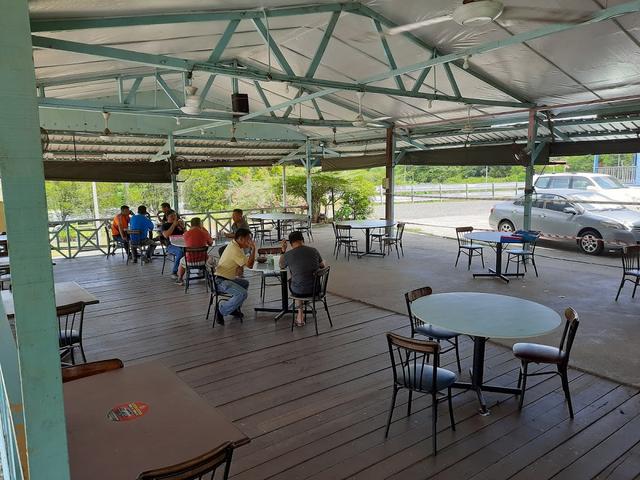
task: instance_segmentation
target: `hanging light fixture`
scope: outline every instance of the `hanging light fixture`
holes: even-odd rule
[[[231,138],[229,140],[227,144],[232,146],[237,144],[238,142],[235,136],[236,129],[236,125],[235,122],[232,122],[231,134]]]
[[[467,55],[464,60],[463,67],[464,70],[469,69],[470,65],[469,62],[469,58],[470,60],[471,55]]]
[[[333,147],[337,147],[338,145],[338,143],[336,139],[336,135],[337,131],[336,127],[333,127],[332,129],[333,135],[333,139],[331,144]]]

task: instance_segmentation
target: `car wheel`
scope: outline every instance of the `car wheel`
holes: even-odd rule
[[[601,235],[598,231],[591,229],[587,229],[580,232],[579,236],[582,237],[578,241],[578,245],[581,251],[586,254],[593,255],[597,255],[601,254],[604,248],[604,243]]]
[[[515,227],[513,223],[511,221],[507,220],[502,220],[498,225],[498,231],[505,232],[513,232],[515,231]]]

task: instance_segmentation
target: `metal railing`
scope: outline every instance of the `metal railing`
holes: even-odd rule
[[[613,176],[625,184],[631,185],[636,183],[636,166],[602,166],[597,168],[597,173],[599,173]]]
[[[524,182],[503,182],[499,183],[476,183],[454,184],[432,184],[400,185],[395,187],[395,192],[394,196],[396,202],[406,202],[425,201],[431,199],[494,199],[512,195],[516,197],[523,194],[524,190]],[[374,203],[384,203],[384,191],[381,187],[377,187],[377,194],[374,198]]]
[[[49,222],[49,236],[52,254],[68,258],[74,258],[82,253],[91,252],[100,252],[107,256],[108,248],[108,241],[106,229],[110,228],[112,218],[88,218],[63,221],[55,221]],[[223,211],[181,213],[181,218],[188,220],[194,217],[200,217],[203,223],[214,237],[218,237],[222,231],[230,228],[232,210],[221,210]],[[285,210],[281,208],[255,208],[244,210],[245,216],[249,216],[253,213],[261,213]],[[307,210],[307,206],[289,206],[286,211],[299,211],[303,213]],[[157,220],[153,216],[152,221]]]

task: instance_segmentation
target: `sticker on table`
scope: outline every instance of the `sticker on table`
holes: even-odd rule
[[[148,404],[141,402],[130,402],[115,406],[107,413],[107,418],[115,422],[129,421],[137,419],[143,416],[148,412],[149,408]]]

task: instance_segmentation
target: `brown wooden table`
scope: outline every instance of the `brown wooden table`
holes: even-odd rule
[[[75,282],[57,282],[54,284],[56,307],[74,304],[74,303],[83,302],[87,305],[100,303],[94,295],[90,293]],[[12,293],[10,290],[4,290],[0,292],[6,315],[10,318],[14,316],[15,312]]]
[[[71,478],[75,480],[101,480],[134,479],[143,471],[176,464],[205,453],[225,441],[231,441],[235,447],[248,443],[250,439],[219,412],[167,368],[157,362],[148,362],[70,382],[63,385],[70,460]],[[112,408],[131,402],[142,402],[148,406],[139,410],[146,413],[125,421],[113,421],[108,416]]]

